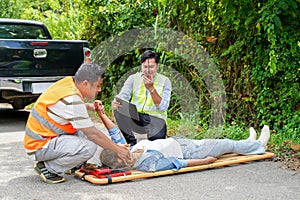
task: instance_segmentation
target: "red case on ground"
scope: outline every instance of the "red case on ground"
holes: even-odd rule
[[[121,170],[112,170],[108,168],[102,168],[94,170],[88,170],[81,168],[80,171],[87,173],[85,174],[90,174],[96,176],[98,178],[103,178],[114,177],[130,175],[131,173],[131,171]]]

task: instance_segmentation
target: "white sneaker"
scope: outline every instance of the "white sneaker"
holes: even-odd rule
[[[252,141],[256,140],[257,134],[254,128],[252,127],[250,127],[250,134],[248,138],[247,139],[247,140],[251,140]]]
[[[263,129],[262,129],[260,137],[259,136],[258,141],[260,141],[263,145],[265,148],[266,149],[268,141],[269,141],[270,137],[270,132],[269,127],[268,125],[264,125]]]

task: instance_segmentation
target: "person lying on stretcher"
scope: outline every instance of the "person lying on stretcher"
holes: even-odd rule
[[[108,150],[103,150],[100,155],[100,159],[103,164],[114,169],[134,169],[142,171],[147,171],[151,172],[170,169],[175,170],[186,167],[209,164],[215,162],[219,156],[229,153],[234,153],[244,155],[261,154],[265,153],[267,143],[270,137],[270,131],[268,126],[264,125],[259,138],[256,139],[257,135],[256,131],[251,126],[249,137],[245,140],[239,140],[239,141],[227,139],[206,139],[198,140],[179,137],[172,137],[165,139],[158,139],[153,141],[145,140],[140,141],[135,145],[130,147],[131,154],[132,158],[130,163],[124,163],[118,159],[117,155],[113,152]],[[95,101],[95,107],[101,119],[108,131],[111,138],[114,142],[120,142],[125,144],[125,141],[122,137],[121,132],[118,128],[106,115],[104,111],[104,107],[100,101]]]

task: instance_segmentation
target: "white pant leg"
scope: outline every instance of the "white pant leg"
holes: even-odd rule
[[[208,156],[217,157],[227,153],[235,153],[244,155],[257,154],[261,154],[265,153],[265,150],[261,142],[257,141],[243,140],[238,141],[226,139],[206,139],[202,140],[192,140],[192,143],[185,150],[184,155],[186,159],[194,159],[198,158],[200,159],[208,157]]]

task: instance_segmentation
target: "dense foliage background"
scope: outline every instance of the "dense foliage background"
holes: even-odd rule
[[[227,110],[224,136],[237,137],[232,132],[243,134],[239,127],[253,126],[259,130],[263,124],[269,124],[273,132],[272,141],[280,146],[286,139],[292,139],[295,143],[300,143],[300,79],[300,0],[246,0],[242,1],[236,0],[229,1],[225,0],[168,0],[123,0],[119,1],[113,0],[75,0],[65,1],[51,0],[39,2],[28,0],[21,1],[15,0],[0,0],[1,12],[0,17],[7,17],[39,20],[46,24],[55,39],[88,39],[91,49],[109,37],[134,28],[154,27],[167,28],[182,32],[192,38],[200,44],[208,51],[217,64],[226,88],[227,104]],[[188,62],[170,52],[164,53],[159,49],[155,49],[163,54],[163,64],[171,66],[185,76],[199,94],[198,98],[206,100],[199,104],[201,115],[197,131],[206,130],[210,115],[210,108],[206,87],[199,75]],[[137,50],[122,56],[107,68],[107,78],[105,89],[102,93],[102,99],[107,98],[109,104],[112,89],[121,76],[138,64],[138,58],[141,52]],[[170,118],[175,120],[180,118],[180,108],[177,102],[176,96],[173,95],[169,111]],[[170,121],[170,126],[174,123]]]

